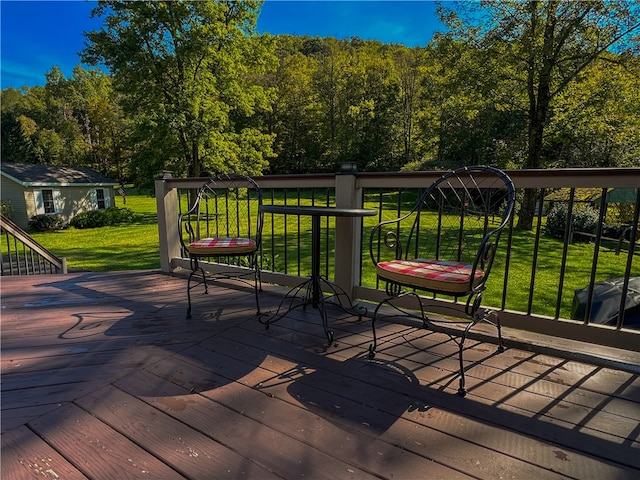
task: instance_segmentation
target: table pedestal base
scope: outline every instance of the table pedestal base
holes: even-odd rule
[[[334,335],[329,326],[326,308],[328,304],[337,306],[347,313],[357,316],[359,321],[367,312],[367,308],[358,305],[354,305],[349,296],[341,287],[321,277],[309,279],[288,291],[275,312],[267,312],[260,314],[259,321],[268,329],[270,325],[278,321],[295,309],[301,307],[306,308],[307,304],[319,309],[325,334],[328,342],[328,347],[332,344]]]

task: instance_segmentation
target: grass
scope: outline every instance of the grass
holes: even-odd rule
[[[65,230],[54,232],[35,232],[30,234],[35,240],[59,257],[66,257],[68,268],[72,270],[104,271],[127,270],[144,270],[160,268],[160,262],[156,202],[155,198],[140,194],[129,188],[126,206],[120,197],[116,198],[116,206],[130,208],[136,215],[137,219],[135,223],[115,226],[85,229],[76,229],[72,227]]]
[[[540,237],[537,262],[534,277],[533,256],[535,244],[535,232],[514,230],[511,257],[507,279],[505,308],[555,317],[557,298],[561,296],[560,318],[570,318],[574,291],[590,284],[595,257],[597,253],[595,281],[623,276],[626,268],[627,254],[616,255],[612,250],[602,249],[598,252],[594,251],[594,245],[589,243],[576,243],[569,245],[564,276],[561,282],[563,242],[544,235]],[[116,206],[129,208],[138,216],[135,224],[79,230],[72,228],[62,231],[31,234],[37,241],[58,256],[66,257],[70,270],[108,271],[156,269],[160,268],[156,206],[155,198],[128,189],[127,205],[118,197]],[[263,261],[267,269],[297,275],[309,275],[311,262],[311,218],[277,215],[265,215],[263,251]],[[482,304],[498,307],[502,307],[503,283],[506,262],[507,232],[501,238],[501,246]],[[332,256],[335,219],[322,220],[322,254],[321,269],[332,279],[334,268]],[[376,287],[375,272],[368,253],[368,233],[378,221],[377,217],[366,217],[364,221],[364,240],[362,284],[369,287]],[[395,217],[395,198],[385,198],[384,203],[369,198],[365,206],[369,208],[383,208],[384,219]],[[636,254],[633,259],[631,276],[640,276],[640,259]],[[283,196],[267,197],[266,202],[283,203]],[[325,204],[326,200],[322,193],[315,196],[315,204]],[[302,195],[300,204],[311,204],[311,196]],[[530,286],[532,282],[535,287],[530,299]],[[327,257],[325,245],[332,246]],[[403,198],[408,205],[416,200]],[[297,198],[286,201],[296,204]]]

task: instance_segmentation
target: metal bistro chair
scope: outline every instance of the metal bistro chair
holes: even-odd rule
[[[376,267],[377,279],[386,284],[387,297],[377,305],[372,319],[373,341],[369,349],[369,358],[375,357],[377,342],[375,323],[382,305],[388,304],[405,314],[422,320],[422,328],[438,329],[446,319],[432,320],[426,315],[422,299],[417,293],[424,292],[451,297],[466,297],[465,313],[469,318],[465,320],[452,320],[448,323],[466,323],[464,330],[443,329],[459,347],[460,382],[458,392],[462,396],[466,395],[463,358],[464,342],[471,328],[480,322],[486,322],[498,328],[498,351],[503,351],[501,327],[498,319],[494,322],[489,319],[489,311],[480,308],[482,297],[494,261],[500,233],[512,218],[515,202],[515,189],[510,177],[494,167],[465,167],[446,173],[423,192],[415,206],[406,214],[397,219],[381,222],[373,230],[370,237],[370,256]],[[408,295],[415,297],[419,306],[419,314],[393,304],[394,300]]]
[[[179,217],[180,240],[182,247],[182,255],[189,258],[191,271],[187,284],[188,309],[186,318],[191,318],[191,289],[204,284],[204,293],[208,293],[207,278],[236,278],[254,287],[257,313],[260,314],[259,293],[262,289],[258,255],[261,245],[263,221],[263,215],[260,210],[262,203],[262,193],[257,183],[247,176],[235,174],[221,174],[211,178],[199,189],[191,207]],[[230,267],[218,265],[205,271],[204,265],[212,262],[223,263]],[[192,284],[196,276],[197,282]]]

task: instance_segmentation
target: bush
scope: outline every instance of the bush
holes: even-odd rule
[[[58,214],[41,214],[33,216],[29,221],[28,225],[30,229],[42,232],[48,231],[52,231],[61,230],[67,228],[67,226],[62,216]]]
[[[133,211],[127,208],[110,207],[102,212],[107,217],[106,225],[113,225],[125,223],[133,223],[135,219],[135,215]]]
[[[115,225],[123,223],[132,223],[135,219],[135,215],[132,210],[125,208],[111,207],[104,210],[98,210],[83,212],[75,216],[70,222],[71,226],[78,229],[95,228],[106,226]]]
[[[10,201],[8,200],[2,200],[0,205],[1,209],[1,214],[10,219],[11,219],[12,211],[12,206]]]
[[[573,216],[572,220],[574,232],[596,233],[599,219],[599,215],[597,210],[589,206],[586,206],[573,212]]]
[[[75,228],[80,229],[94,228],[101,227],[105,225],[105,219],[100,210],[92,211],[83,212],[73,217],[70,223],[71,226]]]
[[[599,219],[598,211],[589,205],[574,209],[571,220],[572,224],[572,229],[574,232],[595,233],[596,231]],[[547,234],[555,238],[563,238],[565,229],[568,207],[567,203],[559,203],[554,206],[547,216],[546,229]]]

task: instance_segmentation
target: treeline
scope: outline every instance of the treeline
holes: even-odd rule
[[[465,164],[489,164],[504,168],[640,166],[640,58],[611,50],[599,53],[597,60],[573,69],[569,82],[560,78],[567,64],[558,64],[545,118],[538,165],[531,165],[532,119],[536,114],[526,65],[527,51],[516,51],[519,44],[505,37],[486,43],[474,42],[453,33],[437,36],[429,46],[412,48],[356,38],[344,40],[298,36],[252,37],[251,51],[258,51],[250,69],[240,59],[247,51],[228,61],[225,69],[207,77],[169,92],[177,67],[168,68],[168,77],[159,82],[156,63],[147,70],[126,71],[115,57],[106,62],[113,74],[78,66],[68,79],[54,66],[42,87],[2,90],[2,161],[91,167],[120,181],[148,185],[159,170],[172,170],[175,176],[199,175],[218,170],[242,170],[251,173],[301,173],[335,171],[341,162],[356,162],[360,171],[390,171],[449,168]],[[85,58],[108,60],[104,39],[95,36]],[[196,91],[208,82],[219,84],[226,74],[226,86],[205,92]],[[235,63],[239,78],[231,78]],[[177,45],[174,56],[179,57],[181,50]],[[181,68],[189,62],[176,61]]]

